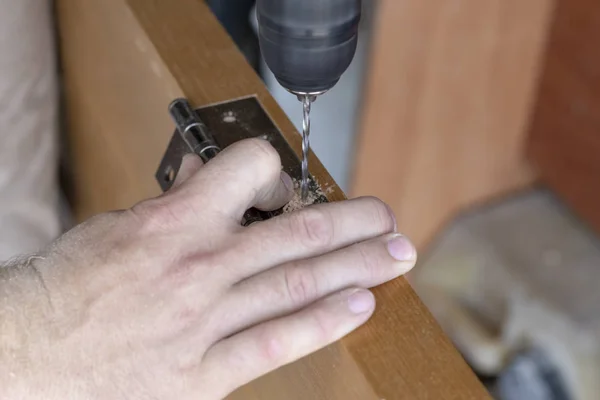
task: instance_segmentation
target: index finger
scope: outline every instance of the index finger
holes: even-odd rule
[[[395,231],[395,219],[391,210],[384,202],[372,197],[365,197],[346,201],[326,204],[318,204],[293,213],[285,214],[249,227],[238,233],[240,237],[226,255],[228,265],[236,265],[236,275],[230,278],[237,282],[268,269],[289,262],[314,257]]]

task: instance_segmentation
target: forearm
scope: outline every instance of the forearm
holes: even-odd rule
[[[0,398],[15,398],[28,399],[37,398],[33,395],[39,388],[34,387],[39,383],[35,377],[40,369],[40,365],[44,363],[44,348],[49,345],[47,330],[52,319],[53,307],[41,276],[35,264],[43,261],[37,256],[27,256],[14,261],[0,267]]]

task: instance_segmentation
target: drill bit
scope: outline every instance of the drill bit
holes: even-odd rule
[[[312,96],[308,95],[302,96],[303,110],[303,123],[302,144],[303,158],[301,166],[302,168],[301,197],[302,201],[306,202],[308,195],[309,176],[308,163],[308,159],[310,147],[310,118],[311,104],[313,100]]]

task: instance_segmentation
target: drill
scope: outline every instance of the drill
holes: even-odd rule
[[[352,61],[355,54],[358,41],[358,28],[361,16],[361,0],[257,0],[257,12],[259,31],[259,42],[264,60],[280,84],[299,99],[303,105],[303,135],[302,148],[303,152],[301,194],[302,200],[306,201],[308,193],[308,162],[310,127],[310,114],[311,104],[320,96],[335,86]]]

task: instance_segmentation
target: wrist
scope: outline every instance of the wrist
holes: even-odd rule
[[[0,398],[36,398],[31,395],[24,396],[32,390],[35,385],[31,380],[37,373],[49,346],[48,329],[53,318],[53,309],[49,294],[36,264],[43,262],[43,258],[38,256],[28,256],[13,261],[6,265],[0,267]]]

